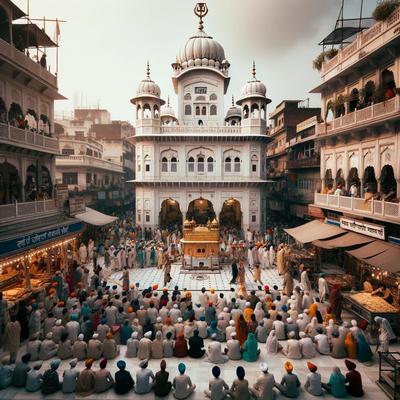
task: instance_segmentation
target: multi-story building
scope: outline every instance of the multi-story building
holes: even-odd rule
[[[287,193],[288,185],[288,159],[289,155],[288,151],[290,142],[296,138],[297,134],[297,124],[307,119],[320,113],[320,109],[309,107],[308,101],[292,100],[285,100],[278,104],[274,111],[270,113],[270,118],[272,125],[269,134],[272,140],[267,146],[266,157],[266,171],[267,179],[273,181],[267,186],[266,197],[267,195],[266,208],[268,218],[274,220],[289,216],[290,209],[288,205]]]
[[[320,187],[320,163],[319,142],[315,141],[316,135],[316,127],[319,121],[319,117],[313,116],[296,125],[296,135],[289,140],[287,148],[288,153],[287,166],[288,173],[287,178],[287,198],[289,205],[289,211],[291,216],[295,216],[299,218],[309,218],[309,212],[308,205],[313,202],[314,194]]]
[[[136,107],[136,133],[133,139],[136,145],[136,220],[138,224],[150,227],[160,227],[182,226],[183,216],[202,224],[216,217],[222,226],[256,230],[265,226],[265,214],[262,209],[265,180],[265,146],[268,140],[266,121],[266,107],[270,101],[266,96],[266,87],[256,76],[255,66],[250,78],[243,88],[241,96],[225,117],[224,99],[229,83],[229,65],[223,47],[204,31],[202,19],[205,4],[199,3],[195,9],[200,18],[199,28],[187,41],[173,64],[173,85],[178,98],[178,118],[169,105],[161,108],[165,101],[161,99],[159,86],[151,79],[149,68],[145,77],[139,84],[136,95],[131,101]]]
[[[108,212],[113,211],[113,207],[119,208],[123,206],[122,201],[124,181],[124,174],[123,163],[121,159],[107,158],[104,153],[104,147],[100,140],[96,138],[96,134],[92,129],[93,125],[104,124],[111,124],[110,114],[107,110],[91,109],[76,109],[72,118],[64,116],[56,121],[59,135],[61,155],[56,156],[56,176],[57,182],[68,186],[68,190],[74,195],[78,194],[84,198],[86,205],[95,207]]]
[[[397,8],[386,20],[377,22],[368,29],[361,32],[332,59],[322,64],[321,75],[322,83],[311,92],[322,94],[322,121],[317,127],[317,139],[320,143],[321,163],[320,174],[322,190],[315,194],[315,204],[323,209],[326,215],[334,219],[346,217],[351,220],[363,220],[358,224],[373,223],[380,226],[381,238],[394,239],[400,237],[400,206],[398,200],[400,196],[400,135],[399,131],[400,113],[400,98],[398,94],[400,75],[400,54],[398,33],[400,29],[400,8]]]
[[[41,28],[25,19],[23,24],[13,22],[26,15],[10,0],[0,0],[0,278],[0,291],[18,286],[16,297],[24,294],[24,288],[31,289],[28,267],[32,267],[31,274],[35,271],[31,264],[35,260],[44,260],[48,273],[65,264],[67,251],[67,242],[71,241],[82,228],[82,222],[63,217],[61,193],[55,193],[55,158],[59,153],[59,140],[54,132],[53,115],[54,100],[64,98],[58,93],[57,76],[46,67],[44,48],[57,46]],[[20,279],[25,280],[25,284],[21,284]],[[31,57],[35,53],[36,61]],[[10,294],[5,292],[6,297]]]
[[[103,158],[114,163],[121,163],[124,170],[123,183],[135,179],[135,147],[128,138],[132,137],[135,133],[134,127],[127,121],[111,121],[111,123],[105,124],[93,124],[90,130],[100,142],[103,146]],[[135,205],[134,196],[134,187],[130,184],[121,184],[122,193],[121,194],[121,200],[126,211],[130,210],[134,211],[133,206]]]

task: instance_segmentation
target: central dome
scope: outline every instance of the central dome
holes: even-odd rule
[[[225,53],[223,47],[215,40],[205,32],[200,29],[196,34],[190,37],[186,43],[181,49],[177,58],[177,62],[184,68],[195,66],[209,66],[219,68],[220,65],[229,63],[225,58]]]

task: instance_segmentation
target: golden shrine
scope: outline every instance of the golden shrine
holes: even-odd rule
[[[220,244],[219,231],[219,224],[215,217],[210,223],[210,219],[206,225],[197,225],[195,220],[185,220],[183,226],[183,238],[181,242],[182,251],[183,255],[182,260],[182,267],[185,269],[219,269],[219,248]]]

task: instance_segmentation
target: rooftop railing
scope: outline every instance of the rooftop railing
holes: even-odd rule
[[[61,155],[56,157],[56,166],[67,166],[71,165],[76,166],[89,166],[105,170],[108,170],[116,172],[123,172],[123,168],[122,165],[118,164],[105,160],[90,156],[84,155]]]

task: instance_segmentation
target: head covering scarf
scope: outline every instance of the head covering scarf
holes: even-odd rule
[[[184,363],[179,363],[178,367],[178,371],[182,374],[184,374],[186,369],[186,367]]]
[[[284,365],[284,367],[287,373],[291,373],[293,370],[293,366],[291,362],[290,361],[286,361]]]
[[[271,331],[268,336],[266,344],[267,353],[272,354],[276,354],[278,351],[278,341],[277,339],[275,330],[271,330]]]
[[[124,360],[120,360],[117,362],[117,366],[120,370],[124,370],[126,367],[126,362]]]

